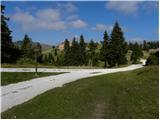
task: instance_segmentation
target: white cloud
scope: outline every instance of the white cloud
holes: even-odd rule
[[[76,20],[71,22],[70,21],[69,25],[74,28],[83,28],[87,26],[87,25],[88,24],[83,21],[79,19]]]
[[[17,13],[16,13],[12,16],[11,17],[12,20],[17,22],[22,25],[23,30],[24,29],[28,29],[30,26],[32,29],[33,26],[31,25],[34,25],[36,21],[36,19],[31,15],[27,12],[23,12],[19,10],[18,9]]]
[[[98,31],[103,31],[108,30],[106,31],[111,32],[113,28],[114,27],[110,25],[100,24],[96,24],[96,26],[91,28],[91,30]]]
[[[60,14],[57,10],[53,9],[45,9],[36,11],[35,16],[34,16],[28,12],[24,12],[19,9],[18,10],[15,14],[10,17],[14,20],[13,21],[17,22],[21,24],[23,29],[27,30],[34,29],[46,29],[61,30],[66,28],[66,27],[63,21],[60,20]]]
[[[66,26],[64,22],[62,21],[56,21],[52,23],[44,21],[38,21],[36,25],[36,28],[39,28],[51,30],[62,30],[66,29]]]
[[[77,7],[71,3],[67,3],[65,6],[66,10],[69,12],[75,12],[77,9]]]
[[[56,21],[60,19],[60,12],[56,9],[49,9],[51,8],[47,9],[39,10],[36,12],[37,17],[44,20],[55,21]]]
[[[145,11],[148,10],[146,11],[150,11],[150,9],[154,10],[152,9],[158,9],[159,7],[158,3],[159,5],[158,1],[147,1],[147,3],[146,1],[144,5],[143,3],[142,9]]]
[[[52,30],[64,30],[68,28],[68,29],[73,28],[77,29],[82,28],[87,26],[87,23],[82,20],[77,16],[79,15],[70,15],[63,19],[61,18],[62,14],[58,9],[53,9],[49,8],[47,9],[43,9],[35,10],[35,11],[34,15],[27,11],[27,12],[21,10],[20,8],[16,7],[16,12],[11,16],[12,20],[20,24],[24,30],[45,30],[43,29]]]
[[[14,21],[17,21],[27,23],[32,23],[36,20],[35,19],[33,16],[26,12],[21,12],[17,13],[13,16],[12,17]],[[23,22],[22,20],[23,18]]]
[[[119,12],[121,12],[125,14],[134,14],[138,11],[139,7],[139,4],[142,2],[138,1],[110,1],[106,3],[106,8],[112,10]]]
[[[59,9],[59,10],[67,12],[72,13],[76,11],[77,11],[78,8],[73,4],[71,3],[58,3],[57,5],[57,9]]]
[[[91,30],[96,31],[104,32],[105,30],[110,33],[110,31],[111,33],[113,29],[113,25],[108,25],[99,23],[94,26],[96,27],[92,27]],[[128,30],[129,29],[123,26],[120,26],[123,32],[127,32]]]
[[[69,16],[65,19],[70,20],[74,20],[79,19],[79,16],[77,15],[73,15]]]
[[[157,11],[158,7],[158,1],[110,1],[108,2],[107,2],[105,6],[106,8],[107,9],[122,13],[122,14],[126,14],[127,15],[132,14],[132,15],[137,13],[139,9],[141,9],[145,12],[143,13],[150,12],[150,9],[153,9],[151,10],[156,9]]]

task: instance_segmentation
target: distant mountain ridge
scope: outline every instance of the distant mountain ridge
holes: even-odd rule
[[[40,43],[42,47],[42,52],[52,48],[52,46],[47,44],[41,43]],[[20,41],[15,41],[14,44],[19,47],[21,47],[23,42],[22,40],[18,40]],[[33,45],[39,42],[33,42],[32,40],[32,43]]]

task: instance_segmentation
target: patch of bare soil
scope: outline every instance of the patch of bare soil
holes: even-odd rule
[[[105,103],[103,102],[99,102],[95,105],[95,109],[92,115],[92,118],[96,119],[100,119],[104,118],[105,114],[104,113],[105,107]]]

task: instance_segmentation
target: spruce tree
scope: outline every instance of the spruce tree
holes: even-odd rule
[[[58,54],[58,49],[56,48],[55,47],[54,56],[57,56]]]
[[[70,65],[71,63],[70,59],[71,60],[70,56],[71,58],[70,54],[71,50],[70,48],[70,44],[68,40],[69,39],[65,39],[64,46],[64,63],[62,64],[66,65]]]
[[[109,37],[107,31],[106,32],[105,30],[103,39],[102,44],[102,48],[100,50],[100,57],[103,62],[104,60],[104,66],[106,69],[108,59],[109,47]]]
[[[95,44],[93,40],[91,40],[88,46],[89,50],[88,50],[89,64],[91,66],[95,65],[94,64],[94,63],[96,56],[96,52],[95,51],[97,47],[96,42]]]
[[[46,64],[48,64],[48,56],[49,55],[45,54],[43,56],[43,62]]]
[[[109,56],[109,63],[111,67],[115,66],[116,65],[125,64],[127,62],[126,57],[127,49],[127,45],[125,41],[125,39],[123,35],[123,33],[117,21],[114,26],[113,30],[111,34],[111,38],[109,48],[110,55]]]
[[[79,55],[80,61],[79,59],[79,64],[82,65],[86,64],[86,45],[83,35],[80,36],[79,49]]]
[[[128,46],[128,49],[131,50],[133,49],[133,43],[131,41]]]
[[[53,53],[49,53],[48,57],[50,65],[51,64],[53,64],[54,60],[54,58],[52,54]]]
[[[138,59],[140,59],[143,55],[142,48],[138,45],[137,41],[133,46],[131,58],[131,60],[134,62],[132,63],[136,63]]]
[[[8,26],[7,23],[9,20],[9,18],[4,15],[5,6],[3,5],[1,5],[1,62],[4,63],[11,63],[16,62],[16,61],[20,56],[21,53],[19,49],[15,47],[15,46],[12,41],[11,32],[11,31]]]
[[[24,57],[32,58],[33,56],[32,45],[31,41],[32,42],[30,38],[29,38],[27,34],[25,34],[21,48],[21,49],[23,53],[23,57]]]
[[[37,43],[38,55],[37,61],[40,63],[42,63],[42,47],[40,43]]]
[[[143,42],[143,50],[149,51],[149,46],[148,41],[147,43],[145,39]]]
[[[75,37],[74,36],[72,43],[71,49],[71,53],[69,54],[71,54],[70,59],[71,57],[70,63],[71,61],[71,65],[76,65],[74,66],[79,65],[79,58],[80,60],[79,51],[80,53],[79,48],[79,43],[77,42]]]

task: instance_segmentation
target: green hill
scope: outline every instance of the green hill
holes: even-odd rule
[[[41,43],[40,43],[42,47],[42,52],[45,51],[50,50],[48,49],[52,49],[52,46],[47,44]],[[21,47],[22,43],[24,42],[20,40],[13,43],[15,44],[15,45],[19,47]],[[33,42],[32,40],[32,43],[33,45],[39,42]]]

